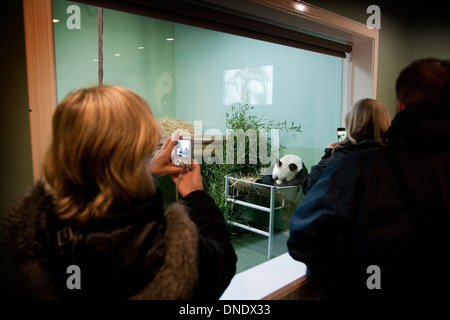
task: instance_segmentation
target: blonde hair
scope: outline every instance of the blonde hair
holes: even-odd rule
[[[380,102],[374,99],[366,98],[367,99],[362,99],[356,102],[346,115],[345,120],[347,135],[345,140],[335,146],[340,147],[348,141],[350,141],[354,144],[358,143],[355,138],[367,135],[373,135],[375,141],[384,146],[386,142],[383,135],[391,125],[391,118],[385,106]]]
[[[104,216],[113,203],[129,204],[138,199],[146,199],[155,193],[156,187],[149,169],[151,156],[159,141],[160,131],[159,125],[146,101],[133,91],[123,86],[97,86],[78,90],[70,93],[56,108],[53,118],[53,141],[46,155],[44,166],[44,172],[47,183],[54,190],[56,210],[61,219],[73,219],[82,224],[91,218]]]

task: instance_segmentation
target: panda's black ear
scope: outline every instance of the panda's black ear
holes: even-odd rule
[[[281,167],[282,165],[282,163],[278,158],[277,162],[278,160],[278,167]]]
[[[292,163],[288,165],[290,166],[289,167],[290,171],[296,171],[298,167],[296,164]]]

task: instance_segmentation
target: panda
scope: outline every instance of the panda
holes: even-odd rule
[[[300,157],[296,155],[289,154],[284,156],[280,159],[267,170],[262,178],[257,180],[256,182],[271,185],[284,186],[288,186],[301,185],[303,181],[308,174],[308,170],[304,165],[304,163]]]

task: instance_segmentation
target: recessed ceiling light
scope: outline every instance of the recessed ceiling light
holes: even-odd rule
[[[303,4],[295,4],[295,8],[299,11],[304,12],[307,10],[307,6]]]
[[[175,39],[170,37],[165,39],[168,41],[172,41]]]
[[[56,23],[60,21],[60,20],[55,18],[56,19],[51,20],[54,22],[52,23]]]
[[[144,46],[138,46],[137,49],[139,50],[143,50],[144,48]]]
[[[117,57],[121,56],[120,55],[120,53],[113,54]]]

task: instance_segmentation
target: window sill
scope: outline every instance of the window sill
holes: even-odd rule
[[[285,296],[291,292],[299,288],[307,283],[306,272],[306,266],[302,263],[292,259],[288,253],[284,254],[236,275],[232,280],[230,284],[219,300],[262,300],[279,299]]]

